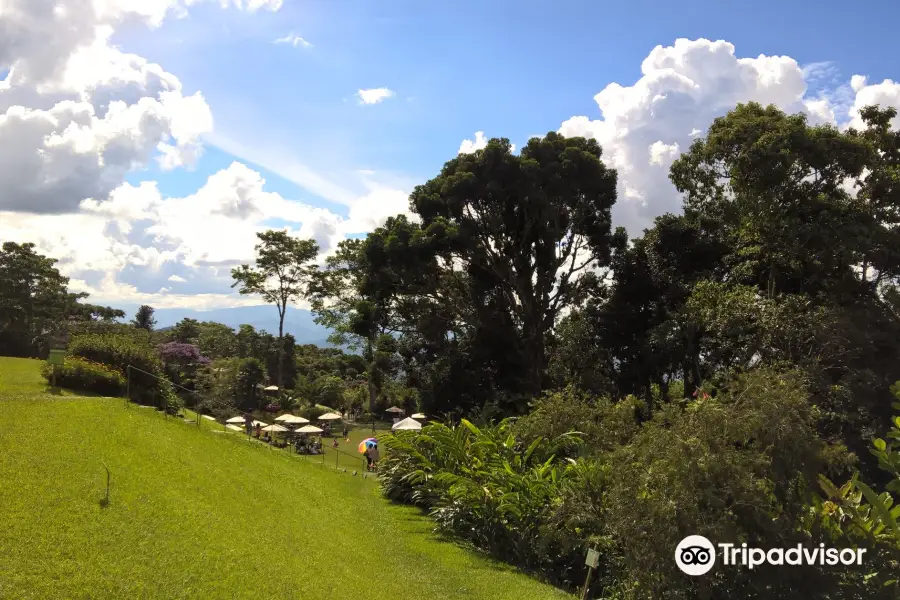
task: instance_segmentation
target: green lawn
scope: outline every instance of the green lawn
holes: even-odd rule
[[[431,598],[540,599],[569,596],[433,536],[430,523],[412,509],[390,505],[380,498],[374,482],[339,472],[234,435],[218,434],[115,399],[49,396],[36,372],[38,362],[0,358],[0,591],[0,598],[302,598],[395,600]],[[104,507],[106,464],[112,473],[110,504]]]

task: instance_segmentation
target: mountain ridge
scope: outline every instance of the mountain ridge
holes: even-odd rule
[[[276,307],[271,305],[256,305],[239,307],[205,310],[183,308],[165,308],[155,309],[156,329],[164,329],[173,326],[184,318],[189,318],[201,321],[212,321],[224,324],[237,330],[240,325],[246,324],[274,335],[278,335],[278,313]],[[332,331],[316,323],[310,310],[288,307],[284,323],[284,333],[293,335],[298,345],[311,344],[323,347],[334,347],[326,340]],[[124,308],[129,319],[137,309],[136,305],[130,312]]]

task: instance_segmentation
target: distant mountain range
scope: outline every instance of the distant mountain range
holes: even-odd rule
[[[264,330],[274,335],[278,334],[278,312],[274,305],[260,305],[203,311],[190,309],[156,309],[154,313],[157,330],[172,326],[184,318],[191,318],[200,321],[215,321],[237,329],[241,324],[248,324],[259,330]],[[307,310],[288,307],[283,330],[294,336],[298,345],[313,344],[323,347],[333,346],[327,342],[330,330],[315,323],[312,313]],[[138,307],[128,310],[122,306],[129,321]]]

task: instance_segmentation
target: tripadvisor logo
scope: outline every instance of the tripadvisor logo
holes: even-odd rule
[[[861,565],[865,549],[843,548],[845,549],[827,548],[821,543],[818,547],[808,548],[800,544],[790,548],[775,548],[767,550],[749,547],[744,543],[739,546],[731,543],[717,543],[721,553],[722,563],[727,566],[742,566],[751,570],[759,565],[825,565],[829,566],[844,565]],[[712,542],[703,536],[691,535],[683,539],[676,548],[675,559],[677,566],[685,573],[692,576],[703,575],[712,569],[716,561],[717,554],[716,549]]]

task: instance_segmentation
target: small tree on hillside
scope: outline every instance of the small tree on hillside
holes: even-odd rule
[[[147,305],[142,305],[136,313],[131,324],[138,328],[144,329],[148,331],[152,331],[156,324],[156,321],[154,317],[154,308]]]
[[[255,266],[243,265],[232,270],[232,276],[235,281],[232,287],[238,287],[242,295],[259,294],[266,302],[276,304],[279,316],[278,348],[279,354],[277,379],[279,388],[283,388],[284,364],[283,354],[284,350],[284,321],[288,304],[307,294],[309,284],[316,271],[313,263],[319,251],[318,244],[312,239],[298,239],[291,236],[285,231],[271,230],[256,234],[260,241],[255,248],[257,256]]]

